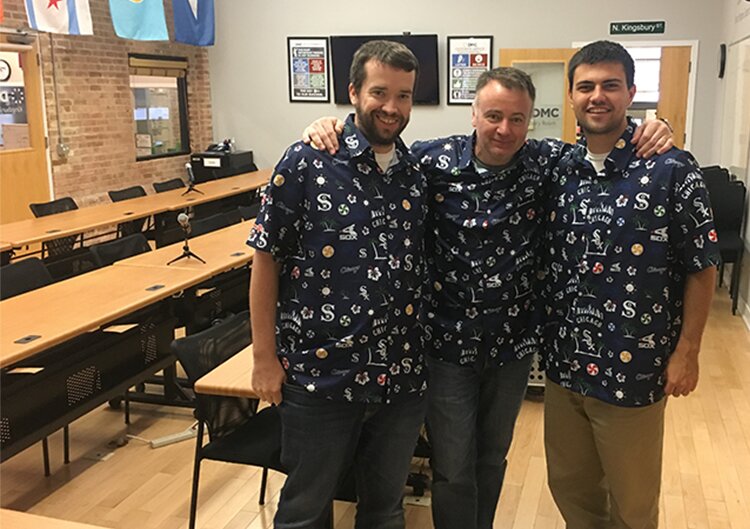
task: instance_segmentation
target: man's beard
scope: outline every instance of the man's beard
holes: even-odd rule
[[[373,111],[369,113],[364,113],[359,106],[355,106],[358,127],[371,145],[391,145],[404,129],[407,125],[409,121],[408,117],[404,118],[400,115],[396,115],[396,119],[400,120],[401,122],[393,133],[386,136],[379,132],[374,115],[377,111]]]

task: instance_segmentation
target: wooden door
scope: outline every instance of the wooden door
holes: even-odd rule
[[[689,79],[691,64],[691,48],[687,45],[661,48],[661,58],[659,88],[659,99],[657,107],[657,116],[668,120],[674,131],[673,137],[675,146],[681,149],[684,148],[686,137],[687,103]]]
[[[557,109],[559,100],[560,133],[553,135],[566,142],[572,143],[576,142],[576,121],[575,116],[568,102],[568,92],[567,69],[569,61],[577,49],[500,49],[499,65],[516,67],[529,73],[534,81],[537,92],[535,107],[535,114],[542,112],[546,109]],[[539,95],[545,90],[536,76],[545,66],[550,69],[549,75],[544,75],[545,81],[555,84],[549,88],[555,93],[546,92],[556,101],[548,107]],[[551,120],[555,118],[551,113],[547,115]],[[534,120],[545,116],[535,116]]]
[[[34,202],[42,202],[50,200],[48,163],[38,48],[38,40],[29,45],[10,44],[4,35],[0,36],[0,125],[3,129],[3,139],[0,148],[0,224],[32,217],[28,204]]]

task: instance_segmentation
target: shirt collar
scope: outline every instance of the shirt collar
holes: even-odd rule
[[[344,130],[342,134],[338,154],[346,153],[350,159],[357,158],[364,155],[369,157],[374,161],[374,151],[365,136],[355,124],[353,112],[346,119],[344,125]],[[395,146],[396,156],[399,164],[405,161],[413,164],[415,160],[410,151],[399,136],[395,141]]]
[[[458,169],[465,170],[471,164],[473,164],[473,156],[476,139],[476,130],[470,135],[470,141],[468,141],[464,144],[463,151],[459,154]],[[538,162],[528,155],[528,142],[526,142],[514,157],[517,161],[520,156],[521,163],[528,169],[532,171],[539,170]],[[514,166],[519,164],[513,164]]]
[[[629,165],[631,160],[635,153],[635,146],[630,143],[637,125],[629,116],[627,119],[627,126],[623,133],[617,141],[614,147],[605,161],[605,166],[608,174],[612,171],[620,173],[624,172]],[[584,135],[579,140],[573,155],[578,163],[585,163],[585,159],[587,152],[587,143]]]

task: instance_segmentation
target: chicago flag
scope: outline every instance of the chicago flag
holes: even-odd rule
[[[174,25],[176,41],[199,46],[209,46],[214,44],[214,0],[173,0]]]
[[[93,35],[93,30],[88,0],[25,0],[26,9],[29,25],[36,30],[45,32],[80,35]]]

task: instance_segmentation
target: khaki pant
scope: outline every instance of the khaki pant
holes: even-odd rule
[[[555,501],[569,529],[656,529],[658,525],[658,506],[660,490],[665,406],[666,398],[653,405],[635,408],[619,407],[566,389],[548,380],[545,395],[545,441],[549,486]]]

